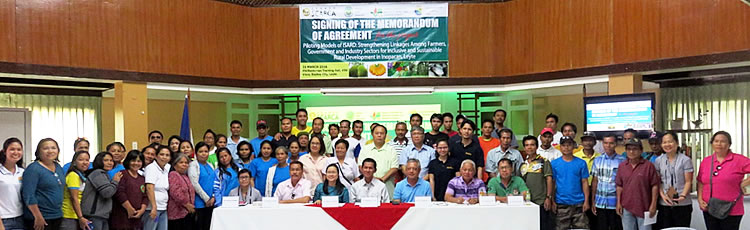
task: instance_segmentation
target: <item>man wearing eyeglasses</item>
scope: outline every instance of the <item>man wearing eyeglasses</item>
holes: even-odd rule
[[[155,143],[159,145],[162,145],[163,137],[163,133],[158,130],[154,130],[149,133],[149,143]]]
[[[642,230],[646,229],[650,230],[652,225],[644,225],[645,212],[648,212],[650,219],[656,216],[656,206],[658,191],[660,180],[653,164],[646,160],[642,157],[643,147],[641,141],[636,138],[631,138],[625,145],[628,160],[621,163],[618,170],[615,181],[617,188],[616,187],[617,198],[616,211],[622,218],[623,229],[627,230],[632,229],[637,229]]]

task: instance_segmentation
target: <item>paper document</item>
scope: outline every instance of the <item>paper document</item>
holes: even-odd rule
[[[658,214],[658,210],[657,209],[656,214],[653,218],[650,218],[650,212],[648,211],[644,212],[644,225],[651,225],[656,223]]]

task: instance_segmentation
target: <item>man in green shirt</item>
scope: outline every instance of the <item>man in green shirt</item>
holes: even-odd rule
[[[502,158],[498,163],[498,171],[500,176],[492,178],[488,183],[489,193],[495,194],[496,200],[507,204],[507,196],[525,196],[528,191],[525,183],[522,178],[517,176],[513,176],[513,165],[512,161],[506,158]]]
[[[541,230],[551,230],[554,223],[554,218],[551,211],[551,205],[553,192],[552,189],[553,184],[552,177],[552,169],[549,160],[537,154],[537,149],[539,144],[537,138],[533,136],[527,136],[523,138],[522,142],[524,150],[528,153],[527,158],[520,167],[521,172],[520,174],[529,189],[532,202],[540,206]]]

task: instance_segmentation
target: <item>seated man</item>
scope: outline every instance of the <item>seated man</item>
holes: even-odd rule
[[[478,203],[479,191],[480,189],[487,190],[482,180],[475,177],[477,171],[474,161],[467,159],[461,163],[460,172],[461,176],[451,179],[448,184],[445,194],[445,201],[456,203],[465,203],[474,204]]]
[[[494,193],[496,197],[496,200],[507,204],[507,196],[525,196],[528,191],[528,189],[524,181],[521,177],[517,176],[513,176],[513,162],[509,159],[505,158],[500,160],[498,164],[498,168],[499,176],[491,179],[488,183],[489,193]]]
[[[374,179],[374,174],[377,170],[377,165],[376,161],[371,158],[367,158],[362,161],[360,170],[365,179],[355,182],[352,186],[350,199],[352,203],[361,202],[362,198],[373,197],[378,199],[381,203],[385,203],[390,202],[390,196],[388,192],[384,183],[377,179]]]
[[[419,160],[413,158],[406,161],[405,170],[407,179],[399,182],[396,186],[394,193],[394,201],[403,202],[414,202],[416,196],[432,196],[432,191],[429,183],[420,177],[421,166]]]
[[[290,178],[282,182],[278,185],[274,195],[276,197],[279,199],[279,203],[308,203],[311,199],[311,182],[308,180],[302,178],[303,170],[303,165],[300,161],[291,162],[289,168]]]

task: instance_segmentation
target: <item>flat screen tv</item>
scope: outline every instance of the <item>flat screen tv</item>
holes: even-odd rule
[[[638,133],[637,138],[647,138],[654,129],[655,93],[644,93],[642,94],[635,94],[604,96],[590,97],[584,97],[584,108],[585,116],[584,123],[585,131],[594,131],[600,140],[603,136],[610,134],[622,135],[625,130],[630,129],[635,129]]]

